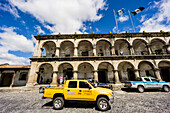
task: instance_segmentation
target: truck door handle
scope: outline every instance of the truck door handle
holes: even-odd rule
[[[71,90],[66,90],[69,91]]]
[[[81,90],[78,91],[81,92]]]

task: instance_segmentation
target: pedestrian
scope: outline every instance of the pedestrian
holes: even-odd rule
[[[60,83],[61,85],[63,81],[63,77],[61,76],[60,76]]]
[[[120,51],[120,55],[123,55],[123,51],[121,49]]]

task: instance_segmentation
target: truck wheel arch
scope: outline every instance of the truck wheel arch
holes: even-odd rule
[[[96,102],[99,98],[103,97],[107,99],[108,101],[109,99],[107,95],[98,95],[96,99]]]
[[[65,99],[63,94],[61,93],[57,93],[53,95],[53,99],[55,99],[57,97],[63,97],[63,99]]]

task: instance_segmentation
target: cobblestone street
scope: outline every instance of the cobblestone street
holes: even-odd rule
[[[52,106],[52,102],[51,99],[47,99],[41,100],[42,94],[38,94],[38,90],[32,90],[34,91],[26,90],[22,90],[16,91],[18,90],[15,90],[11,91],[0,91],[0,113],[31,113],[29,112],[36,113],[51,113],[55,112],[66,113],[90,113],[101,112],[95,109],[95,105],[91,103],[77,103],[71,102],[67,105],[61,110],[54,110]],[[164,113],[168,113],[170,110],[170,93],[163,92],[159,91],[155,91],[140,93],[138,93],[134,91],[130,92],[122,91],[115,91],[115,100],[113,105],[112,103],[112,108],[108,111],[106,112],[115,113]]]

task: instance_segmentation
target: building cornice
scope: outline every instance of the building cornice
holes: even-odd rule
[[[91,39],[102,38],[126,38],[141,37],[168,37],[170,36],[170,32],[144,32],[142,33],[118,33],[110,34],[112,33],[106,34],[65,34],[61,35],[63,34],[55,35],[40,35],[34,36],[37,40],[41,40],[54,39],[82,39],[86,38],[87,40],[87,38]]]

